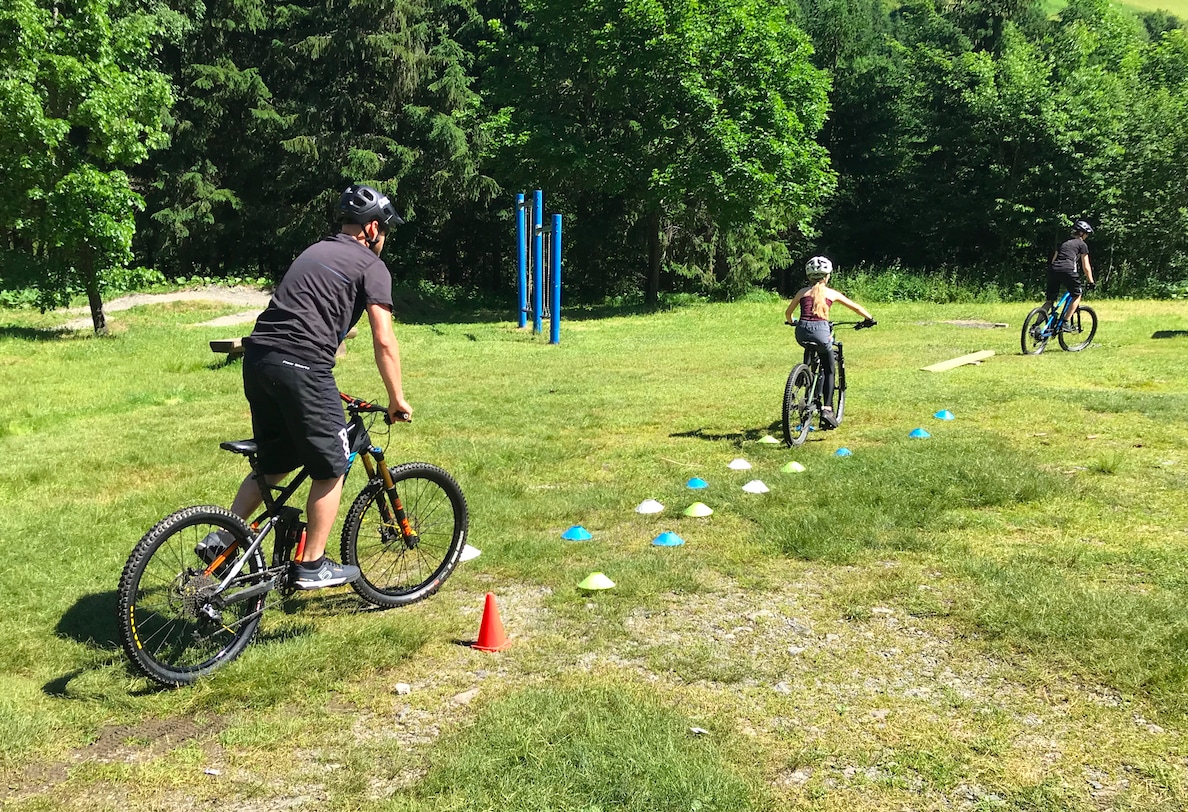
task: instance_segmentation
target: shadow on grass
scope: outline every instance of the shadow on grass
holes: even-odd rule
[[[55,629],[59,636],[106,650],[116,651],[120,648],[118,627],[116,619],[116,608],[119,594],[114,590],[83,596],[63,614]]]
[[[756,442],[767,435],[774,435],[778,432],[782,432],[782,424],[778,421],[774,421],[765,427],[746,429],[733,432],[713,432],[703,428],[682,432],[675,432],[668,435],[673,438],[693,438],[715,442],[728,441],[737,447],[741,447],[744,442]]]
[[[1160,331],[1156,331],[1152,336],[1153,339],[1162,339],[1182,337],[1188,336],[1188,330],[1164,330]]]
[[[59,327],[35,328],[12,325],[0,325],[0,339],[9,338],[28,341],[56,341],[77,337],[78,331],[70,330]]]

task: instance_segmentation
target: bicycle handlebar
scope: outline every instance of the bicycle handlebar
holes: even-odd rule
[[[343,402],[347,404],[347,408],[354,412],[370,412],[383,413],[385,422],[390,425],[394,422],[389,416],[387,407],[347,395],[346,393],[340,392],[340,397]],[[403,422],[411,422],[410,416],[406,413],[399,413],[403,419]]]
[[[854,321],[830,322],[831,328],[838,326],[846,326],[853,325],[855,330],[872,327],[877,325],[877,321],[873,319],[869,319],[855,322]],[[784,322],[788,326],[795,327],[799,323],[798,319]]]

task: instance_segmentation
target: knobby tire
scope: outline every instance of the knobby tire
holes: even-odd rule
[[[782,406],[782,422],[785,441],[790,447],[801,446],[807,437],[815,410],[812,404],[810,388],[812,383],[812,375],[808,364],[800,363],[791,370],[786,383]]]
[[[161,520],[135,545],[123,569],[118,588],[118,620],[122,646],[135,667],[147,677],[166,686],[187,685],[236,658],[248,644],[258,628],[265,603],[266,593],[220,609],[216,619],[200,612],[218,590],[219,577],[204,574],[207,564],[196,554],[195,547],[210,531],[227,530],[239,541],[239,550],[246,550],[250,542],[250,531],[241,518],[219,506],[196,506],[180,510]],[[258,550],[228,587],[227,594],[261,581],[264,559]]]
[[[1051,335],[1046,334],[1048,315],[1042,307],[1031,310],[1024,321],[1021,333],[1021,347],[1023,354],[1032,355],[1037,355],[1043,352]]]
[[[846,382],[843,356],[839,346],[835,344],[835,384],[830,404],[833,408],[835,419],[840,424],[843,418],[845,402]]]
[[[1089,347],[1095,335],[1097,327],[1097,317],[1092,308],[1081,305],[1071,317],[1072,326],[1079,332],[1068,333],[1060,332],[1058,336],[1059,343],[1064,350],[1072,352],[1077,352]],[[1069,343],[1073,340],[1077,343]]]
[[[417,602],[435,593],[454,570],[465,546],[468,528],[468,508],[460,487],[446,471],[428,463],[414,462],[399,465],[389,469],[409,524],[416,535],[415,541],[408,541],[394,522],[386,521],[381,511],[381,498],[388,503],[382,478],[373,478],[357,496],[346,517],[342,533],[341,550],[343,562],[360,567],[362,575],[351,587],[365,600],[380,607],[397,607]]]

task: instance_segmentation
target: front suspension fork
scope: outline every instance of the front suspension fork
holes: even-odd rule
[[[384,485],[384,492],[376,502],[383,522],[383,531],[386,542],[393,527],[399,527],[404,545],[408,548],[415,548],[419,542],[419,537],[409,521],[388,467],[385,463],[383,450],[377,447],[371,447],[368,454],[361,455],[369,480],[374,479],[378,473]]]

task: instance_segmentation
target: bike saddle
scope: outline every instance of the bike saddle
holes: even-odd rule
[[[246,456],[257,454],[258,446],[254,439],[237,441],[228,441],[220,443],[220,448]]]

